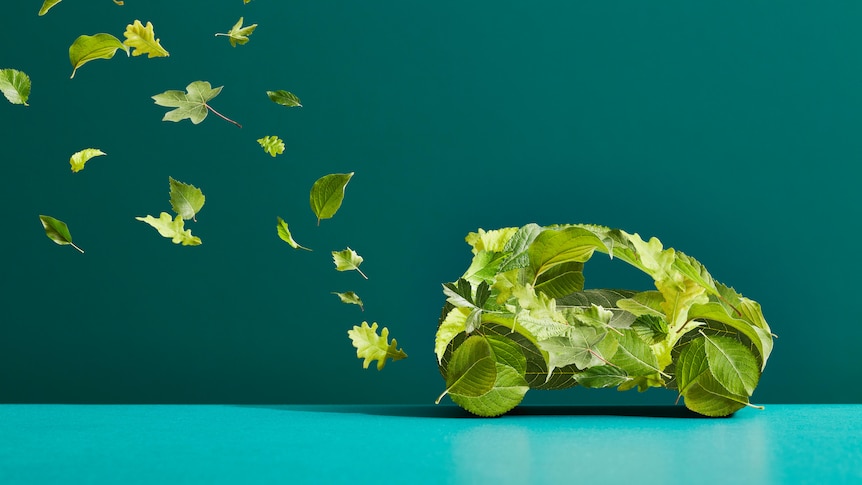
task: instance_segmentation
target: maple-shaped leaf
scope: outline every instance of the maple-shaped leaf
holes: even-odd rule
[[[359,306],[362,312],[365,308],[361,299],[355,292],[351,291],[346,292],[331,292],[335,295],[338,296],[341,301],[346,304],[354,304]]]
[[[273,157],[284,152],[285,146],[284,142],[279,137],[275,136],[266,136],[257,140],[257,141],[265,151]]]
[[[281,217],[277,217],[277,231],[278,235],[282,240],[286,242],[295,249],[302,249],[310,251],[312,250],[302,246],[297,243],[293,238],[289,230],[288,225]]]
[[[98,149],[92,148],[87,148],[72,155],[70,159],[71,170],[76,173],[84,169],[86,162],[95,157],[100,156],[104,156],[107,154]]]
[[[366,279],[369,278],[359,269],[359,265],[363,262],[363,258],[350,248],[349,247],[341,251],[333,251],[332,254],[334,262],[338,271],[346,271],[355,270]]]
[[[158,219],[148,215],[145,217],[136,217],[137,220],[147,223],[153,227],[164,237],[171,238],[173,243],[188,246],[193,246],[202,244],[200,238],[192,235],[190,230],[184,230],[184,221],[182,217],[178,215],[173,219],[168,213],[162,212]]]
[[[127,25],[124,35],[126,39],[123,43],[129,48],[133,49],[130,55],[135,56],[147,54],[148,58],[169,56],[168,51],[161,46],[160,40],[155,38],[153,24],[148,21],[145,27],[139,20],[135,20],[133,24]]]
[[[82,253],[84,253],[84,251],[72,242],[72,238],[67,225],[63,222],[50,216],[40,215],[39,217],[45,231],[47,237],[59,245],[70,245]]]
[[[97,59],[111,59],[118,49],[123,49],[129,56],[129,48],[112,35],[104,33],[99,33],[92,36],[86,35],[79,36],[70,47],[69,52],[70,61],[73,66],[73,72],[70,78],[74,78],[77,69],[87,62]]]
[[[180,182],[169,176],[170,192],[170,203],[175,213],[186,220],[191,219],[196,222],[195,216],[202,208],[205,202],[205,197],[200,189],[192,185]]]
[[[152,96],[156,104],[160,106],[177,108],[164,114],[163,121],[169,121],[178,122],[185,119],[190,119],[193,124],[198,124],[202,122],[210,111],[225,120],[241,128],[240,124],[226,117],[212,108],[208,103],[221,92],[222,87],[213,88],[208,81],[195,81],[186,86],[186,92],[175,90],[171,90]]]
[[[231,45],[235,48],[237,44],[242,45],[246,44],[249,40],[248,36],[251,35],[258,25],[254,24],[244,27],[242,25],[245,19],[241,16],[237,23],[226,33],[216,33],[215,36],[227,36]]]
[[[361,326],[354,326],[353,329],[348,331],[348,335],[357,351],[357,358],[364,358],[363,367],[367,369],[371,361],[378,360],[377,369],[381,371],[384,367],[387,359],[391,359],[395,361],[408,357],[402,350],[397,348],[397,341],[393,338],[390,344],[387,342],[389,333],[388,328],[383,328],[380,335],[376,333],[378,325],[375,321],[370,328],[366,322],[362,322]]]
[[[13,69],[0,69],[0,93],[1,91],[10,103],[15,104],[22,104],[25,106],[29,106],[27,102],[28,100],[31,88],[31,81],[29,77],[26,73]]]

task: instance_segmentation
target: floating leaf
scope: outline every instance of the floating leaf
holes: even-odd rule
[[[74,78],[77,69],[87,62],[97,59],[112,59],[117,49],[123,49],[129,56],[129,48],[112,35],[104,33],[99,33],[92,36],[84,35],[78,37],[69,49],[69,53],[70,61],[73,67],[73,72],[70,78]]]
[[[277,217],[277,231],[280,238],[286,242],[295,249],[302,249],[310,251],[312,250],[302,246],[297,243],[293,238],[289,230],[288,225],[281,217]]]
[[[170,203],[175,213],[186,220],[191,219],[196,222],[195,216],[202,208],[205,202],[205,197],[200,189],[192,185],[183,183],[169,177],[170,193]]]
[[[359,265],[363,262],[363,258],[356,253],[356,252],[349,247],[342,251],[333,251],[332,254],[334,262],[338,271],[346,271],[355,270],[364,277],[363,278],[368,279],[366,275],[359,269]]]
[[[182,217],[178,215],[173,219],[168,213],[162,212],[159,218],[157,219],[149,215],[145,217],[136,217],[137,220],[147,223],[153,227],[164,237],[171,238],[173,243],[188,246],[193,246],[202,244],[200,238],[192,235],[190,230],[184,230],[184,221]]]
[[[314,183],[310,193],[310,204],[313,211],[317,218],[318,226],[322,219],[327,219],[332,218],[341,206],[344,198],[346,187],[348,183],[354,174],[354,171],[346,174],[330,174],[320,178]]]
[[[300,100],[297,96],[287,91],[283,90],[278,90],[276,91],[267,91],[267,94],[270,100],[280,105],[291,107],[302,107]]]
[[[155,38],[153,24],[148,21],[145,27],[139,20],[135,20],[133,24],[127,25],[124,35],[126,39],[123,43],[126,47],[135,49],[131,53],[132,57],[147,54],[148,58],[169,56],[169,52],[161,46],[160,40]]]
[[[50,216],[40,215],[39,217],[47,236],[58,245],[70,245],[82,253],[84,253],[84,251],[73,243],[71,235],[66,224],[63,222]]]
[[[232,27],[228,33],[216,33],[215,36],[227,36],[231,45],[235,48],[237,44],[242,45],[246,44],[249,40],[248,36],[251,35],[256,28],[257,24],[250,25],[242,28],[244,18],[240,17],[237,23]]]
[[[333,294],[338,296],[343,303],[350,304],[354,304],[359,306],[362,311],[364,311],[364,306],[362,301],[356,293],[352,291],[348,291],[343,293],[333,292]]]
[[[28,100],[31,88],[31,81],[28,75],[23,72],[13,69],[2,69],[0,72],[0,90],[11,104],[21,104],[28,106]]]
[[[106,154],[99,149],[91,148],[87,148],[72,155],[70,159],[71,171],[76,173],[84,169],[85,163],[92,158],[99,156],[105,156]]]
[[[163,121],[169,121],[178,122],[185,119],[190,119],[193,124],[200,124],[205,118],[210,110],[221,118],[241,128],[240,124],[226,117],[212,108],[208,103],[221,92],[222,87],[213,88],[209,82],[203,81],[195,81],[186,86],[186,92],[171,90],[152,96],[156,104],[160,106],[177,108],[164,114]]]
[[[39,17],[44,15],[54,6],[61,2],[63,0],[44,0],[43,4],[38,13]]]
[[[285,146],[284,142],[276,136],[266,136],[257,140],[257,141],[265,151],[273,157],[284,152]]]
[[[354,326],[353,329],[348,331],[348,335],[357,351],[357,358],[364,358],[363,367],[367,369],[371,361],[378,360],[377,369],[381,371],[384,367],[387,359],[391,359],[395,361],[408,357],[402,350],[397,348],[397,341],[393,338],[391,343],[387,343],[389,333],[388,328],[384,327],[379,335],[376,333],[378,325],[375,321],[370,328],[366,322],[362,322],[361,326]]]

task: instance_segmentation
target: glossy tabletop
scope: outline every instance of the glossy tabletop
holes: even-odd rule
[[[699,483],[813,484],[862,483],[862,405],[768,405],[764,410],[744,409],[730,418],[699,418],[678,407],[527,407],[497,419],[474,418],[451,406],[349,406],[199,405],[0,405],[0,484],[65,483],[581,483],[590,484]]]

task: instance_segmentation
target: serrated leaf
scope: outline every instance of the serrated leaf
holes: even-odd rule
[[[144,222],[155,228],[163,237],[170,238],[174,244],[181,244],[184,246],[194,246],[202,244],[200,238],[192,235],[190,230],[184,230],[184,221],[182,217],[178,215],[173,219],[168,213],[162,212],[158,219],[148,215],[145,217],[136,217],[136,220]]]
[[[87,148],[72,155],[70,159],[71,170],[76,173],[84,169],[86,162],[95,157],[107,155],[99,149]]]
[[[0,90],[11,104],[21,104],[25,106],[29,106],[27,102],[31,91],[31,81],[28,75],[24,72],[13,69],[2,69],[0,72]]]
[[[579,385],[590,388],[600,388],[615,387],[631,380],[627,373],[621,368],[611,365],[597,365],[589,368],[573,376]]]
[[[133,49],[130,55],[135,56],[147,54],[149,58],[170,56],[168,51],[161,46],[160,40],[155,38],[154,28],[152,23],[148,21],[145,27],[139,20],[134,20],[134,23],[127,26],[123,36],[127,39],[122,43],[127,47]]]
[[[225,36],[229,38],[230,44],[234,47],[239,44],[240,45],[246,44],[249,40],[248,36],[252,34],[258,25],[255,24],[243,27],[244,18],[240,17],[237,23],[226,33],[217,33],[216,36]]]
[[[184,220],[193,219],[196,223],[196,215],[202,208],[205,203],[205,197],[200,189],[192,185],[180,182],[169,176],[170,194],[170,203],[175,213]]]
[[[676,367],[675,376],[679,393],[684,396],[687,392],[689,387],[694,383],[705,373],[709,372],[709,364],[707,360],[705,346],[705,341],[703,337],[690,340],[681,350],[676,362]]]
[[[526,392],[530,389],[524,377],[511,367],[495,362],[495,379],[491,388],[488,392],[476,397],[454,394],[450,394],[452,400],[462,408],[475,415],[485,417],[494,417],[504,414],[517,406],[523,399]]]
[[[278,235],[282,240],[286,242],[295,249],[303,249],[311,252],[311,249],[302,246],[297,243],[293,238],[286,222],[282,218],[277,216],[277,231]]]
[[[129,56],[129,48],[112,35],[104,33],[99,33],[92,36],[86,35],[79,36],[69,48],[69,53],[70,61],[73,67],[73,72],[70,78],[74,78],[78,68],[90,61],[98,59],[111,59],[115,54],[118,49],[123,49]]]
[[[61,2],[63,0],[44,0],[42,5],[38,13],[39,17],[44,15],[54,6]]]
[[[40,215],[39,218],[45,231],[47,237],[59,245],[70,245],[82,253],[84,253],[84,251],[73,243],[71,235],[67,225],[63,222],[50,216]]]
[[[622,334],[616,338],[619,345],[617,350],[610,360],[614,364],[626,371],[629,376],[647,376],[657,373],[661,373],[658,364],[657,358],[648,344],[642,340],[634,330],[628,329],[623,329]]]
[[[257,140],[257,141],[264,150],[273,157],[284,152],[285,146],[284,142],[279,137],[275,136],[266,136]]]
[[[283,90],[277,90],[275,91],[267,91],[266,93],[270,100],[277,104],[288,107],[302,107],[301,101],[297,96],[290,92]]]
[[[687,408],[702,415],[715,417],[726,416],[730,415],[749,404],[747,397],[734,395],[721,386],[711,373],[707,371],[691,384],[684,395],[684,402]]]
[[[354,304],[359,306],[362,312],[364,310],[364,306],[362,301],[360,297],[353,291],[343,292],[344,293],[337,292],[333,292],[334,295],[338,296],[341,301],[346,304]]]
[[[466,331],[466,325],[467,319],[471,312],[471,308],[457,307],[453,307],[440,322],[435,338],[435,353],[440,363],[450,342],[459,334]]]
[[[321,220],[332,218],[341,207],[345,194],[346,186],[354,174],[354,172],[344,174],[338,173],[326,175],[320,178],[314,183],[310,192],[310,205],[314,213],[317,217],[317,222],[319,226]]]
[[[363,368],[367,368],[372,361],[377,361],[377,369],[381,371],[384,367],[387,359],[391,359],[395,361],[408,357],[402,350],[397,348],[397,341],[393,338],[390,344],[387,342],[389,333],[388,328],[384,327],[381,331],[381,335],[377,335],[378,324],[375,321],[370,328],[366,322],[362,322],[361,326],[354,326],[353,329],[348,331],[348,335],[357,351],[357,357],[364,359],[363,364]]]
[[[705,351],[710,371],[718,383],[734,395],[752,395],[760,377],[759,366],[755,358],[748,349],[738,341],[729,337],[717,336],[709,336],[701,332],[705,341]]]
[[[548,353],[548,361],[549,375],[556,368],[573,364],[579,369],[585,369],[596,365],[600,365],[606,362],[597,347],[607,334],[606,330],[590,326],[571,326],[566,335],[553,337],[538,341],[538,346],[544,351]]]
[[[359,269],[359,265],[363,262],[363,258],[356,253],[356,252],[349,247],[341,251],[333,251],[332,254],[334,263],[337,271],[346,271],[355,270],[366,279],[368,279],[366,275]]]
[[[166,113],[162,121],[178,122],[187,118],[194,124],[199,124],[206,118],[209,111],[241,128],[240,124],[224,116],[213,109],[208,103],[221,92],[222,87],[213,88],[208,81],[195,81],[186,86],[186,92],[175,90],[169,90],[151,97],[158,106],[177,108]]]
[[[446,380],[446,391],[438,398],[437,403],[447,394],[469,397],[475,397],[483,395],[493,388],[496,377],[496,364],[491,352],[491,348],[484,336],[472,336],[467,339],[455,350],[448,364]]]

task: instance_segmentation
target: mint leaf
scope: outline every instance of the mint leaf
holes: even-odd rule
[[[169,176],[170,196],[170,203],[175,213],[185,220],[191,219],[196,222],[196,215],[202,208],[205,203],[205,197],[200,189],[192,185],[180,182]]]
[[[21,104],[25,106],[29,106],[27,102],[31,91],[31,81],[29,77],[26,73],[13,69],[0,69],[0,90],[11,104]]]

